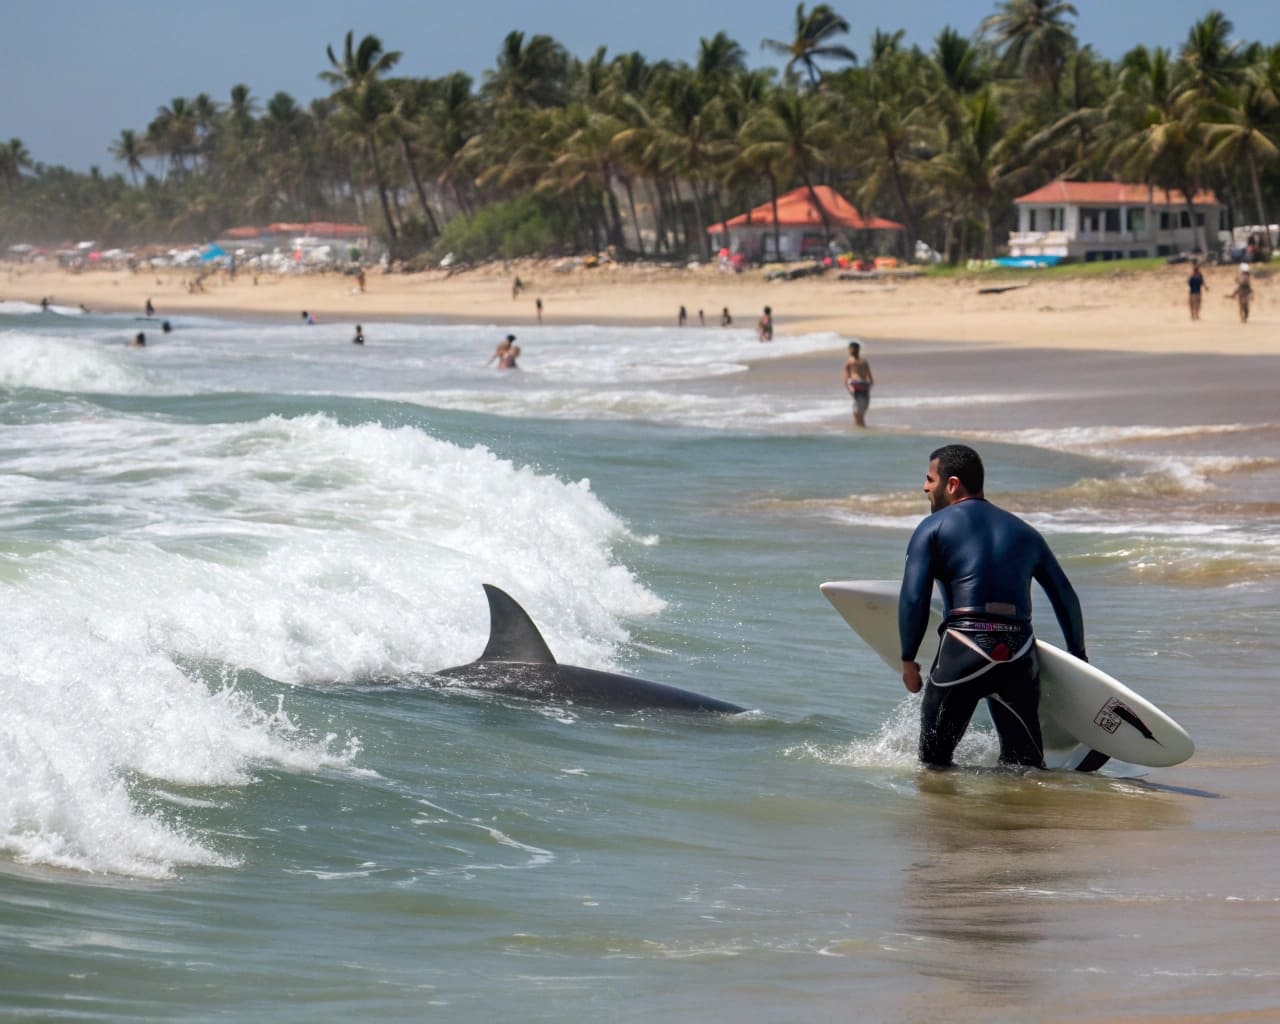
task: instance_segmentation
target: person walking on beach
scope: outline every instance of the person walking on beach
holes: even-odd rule
[[[761,317],[757,325],[758,338],[760,342],[768,342],[773,340],[773,324],[771,307],[765,306]]]
[[[352,340],[353,344],[360,345],[365,345],[365,339],[361,325],[357,324],[355,330],[355,334]]]
[[[148,318],[154,316],[155,310],[151,299],[147,298],[145,305],[145,314]]]
[[[869,362],[861,356],[861,343],[852,340],[848,347],[849,354],[843,367],[844,383],[853,400],[853,418],[855,426],[866,427],[865,416],[868,409],[871,391],[874,381]]]
[[[543,302],[541,297],[536,297],[535,301],[537,322],[541,325],[543,317]]]
[[[1234,298],[1238,301],[1239,317],[1241,322],[1246,323],[1249,317],[1251,300],[1253,291],[1249,267],[1247,263],[1242,263],[1238,272],[1235,291],[1225,297]]]
[[[681,305],[678,310],[677,321],[679,327],[685,326],[687,321],[687,313],[685,305]]]
[[[1202,302],[1202,291],[1207,292],[1208,288],[1198,260],[1193,263],[1192,272],[1187,281],[1189,292],[1189,301],[1190,317],[1192,321],[1199,321]]]
[[[722,308],[721,323],[721,327],[728,327],[732,325],[732,317],[729,309],[727,306]]]
[[[903,684],[909,693],[923,692],[918,756],[928,767],[947,767],[979,701],[985,698],[999,738],[1001,764],[1044,768],[1043,744],[1038,717],[1040,674],[1031,617],[1031,580],[1038,582],[1049,598],[1071,654],[1086,661],[1083,619],[1075,591],[1040,533],[1020,519],[988,502],[984,496],[984,466],[978,453],[967,445],[949,444],[932,451],[923,487],[932,512],[911,535],[899,600],[899,624]],[[940,584],[943,601],[943,621],[939,649],[926,679],[915,659],[927,627],[935,581]]]
[[[489,358],[485,364],[487,366],[496,360],[498,363],[498,368],[502,368],[502,362],[515,341],[517,336],[509,333],[503,340],[498,343],[493,354]]]

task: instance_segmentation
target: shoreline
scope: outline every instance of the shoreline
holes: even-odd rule
[[[894,276],[855,282],[825,277],[766,282],[758,269],[735,276],[709,267],[678,269],[618,265],[561,272],[546,264],[506,267],[492,265],[454,273],[367,274],[365,292],[359,292],[353,276],[332,272],[280,277],[241,271],[233,281],[223,273],[208,275],[202,292],[187,290],[194,274],[176,268],[142,271],[91,269],[76,273],[42,265],[0,264],[0,300],[38,303],[46,295],[56,304],[112,313],[139,311],[150,298],[160,319],[197,315],[288,322],[307,310],[320,322],[383,322],[487,324],[514,330],[539,323],[534,299],[543,298],[543,326],[590,324],[718,331],[721,308],[728,306],[737,329],[752,329],[764,305],[773,307],[776,336],[826,332],[878,344],[931,343],[1024,349],[1055,349],[1159,353],[1280,354],[1280,310],[1274,300],[1275,280],[1265,267],[1255,271],[1255,302],[1249,324],[1239,323],[1231,292],[1235,267],[1206,267],[1208,288],[1201,322],[1191,323],[1186,307],[1185,265],[1080,277]],[[681,304],[688,308],[689,326],[677,328],[676,311]],[[511,281],[518,274],[526,285],[513,301]],[[705,313],[706,327],[698,326],[699,308]],[[983,294],[993,284],[1006,290]]]

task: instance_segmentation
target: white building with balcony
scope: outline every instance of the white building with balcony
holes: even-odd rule
[[[1056,181],[1016,199],[1019,229],[1009,234],[1009,250],[1012,257],[1058,257],[1090,261],[1163,256],[1216,248],[1219,231],[1227,229],[1226,210],[1211,191],[1199,191],[1191,208],[1182,193],[1133,183]]]

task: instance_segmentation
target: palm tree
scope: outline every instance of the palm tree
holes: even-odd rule
[[[524,32],[512,31],[506,36],[500,49],[496,69],[487,73],[483,92],[498,104],[510,106],[558,107],[564,103],[569,69],[569,56],[563,46],[548,35],[535,35],[526,42]]]
[[[403,162],[417,193],[428,232],[433,236],[439,233],[439,225],[430,204],[419,168],[414,139],[426,117],[434,93],[433,84],[429,80],[405,78],[389,82],[393,98],[393,106],[388,118],[388,124],[399,145]]]
[[[1265,227],[1267,249],[1271,250],[1274,246],[1264,202],[1259,170],[1261,166],[1275,162],[1280,155],[1280,98],[1264,66],[1250,68],[1246,73],[1226,120],[1206,125],[1205,134],[1209,149],[1207,155],[1209,163],[1225,169],[1242,165],[1247,168],[1259,223]]]
[[[792,169],[806,188],[823,222],[825,240],[829,242],[832,233],[829,215],[814,186],[815,171],[831,163],[843,128],[833,116],[830,104],[817,96],[786,90],[778,90],[771,97],[769,107],[776,121],[778,140],[783,143],[781,165]]]
[[[789,43],[771,39],[762,40],[762,48],[789,57],[785,70],[790,74],[798,63],[807,69],[811,86],[816,86],[820,78],[816,61],[820,59],[842,60],[855,65],[858,59],[854,52],[845,46],[830,42],[835,37],[850,32],[850,24],[825,3],[817,4],[812,11],[806,13],[804,3],[799,3],[795,13],[795,38]]]
[[[19,139],[15,137],[0,147],[0,180],[4,181],[7,190],[13,192],[21,178],[21,171],[32,167],[32,158],[24,143]]]
[[[1192,26],[1180,54],[1180,59],[1189,72],[1185,86],[1203,102],[1208,103],[1219,99],[1237,83],[1244,70],[1244,64],[1239,45],[1229,41],[1234,26],[1221,11],[1213,10]]]
[[[732,80],[735,75],[745,70],[745,50],[722,30],[710,39],[700,38],[696,74],[699,80],[708,85],[713,92],[719,92]]]
[[[1040,83],[1053,95],[1057,95],[1059,82],[1067,57],[1077,44],[1071,27],[1063,22],[1067,16],[1077,17],[1077,9],[1067,0],[1004,0],[997,12],[984,19],[980,27],[982,34],[993,34],[997,52],[1010,67],[1026,73],[1031,79]]]
[[[954,211],[980,218],[983,230],[982,257],[988,260],[993,254],[993,209],[998,202],[1007,201],[1010,188],[1023,166],[1015,139],[1010,136],[1004,115],[993,91],[987,88],[964,102],[964,119],[954,133],[950,133],[941,152],[930,160],[927,172]],[[962,238],[961,252],[966,248]]]
[[[1120,87],[1107,105],[1107,123],[1114,137],[1109,160],[1122,176],[1183,194],[1191,224],[1197,228],[1200,249],[1208,249],[1204,226],[1197,224],[1194,199],[1200,188],[1205,159],[1204,123],[1194,90],[1186,87],[1187,67],[1173,61],[1169,52],[1162,47],[1150,52],[1141,45],[1125,56],[1119,80]]]
[[[376,134],[380,122],[389,110],[389,101],[379,78],[397,64],[401,56],[399,51],[384,51],[381,41],[375,36],[366,34],[357,47],[353,47],[353,31],[346,33],[343,57],[339,61],[330,45],[325,49],[333,70],[321,71],[320,78],[337,87],[336,97],[365,143],[366,152],[375,180],[389,237],[393,244],[399,237],[391,211],[386,180],[379,158]]]
[[[144,153],[144,144],[133,129],[124,129],[117,140],[110,145],[109,152],[116,159],[124,163],[129,171],[135,188],[138,174],[142,169],[142,157]]]

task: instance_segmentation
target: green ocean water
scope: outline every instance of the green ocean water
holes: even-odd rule
[[[1082,775],[1000,772],[985,722],[965,739],[962,770],[937,776],[915,766],[915,703],[819,595],[823,579],[896,576],[910,529],[927,510],[918,488],[928,450],[950,433],[893,422],[913,396],[880,403],[878,429],[850,435],[844,409],[783,391],[744,402],[732,383],[752,348],[733,336],[681,350],[664,332],[605,328],[532,337],[519,382],[483,372],[492,330],[387,324],[353,355],[345,331],[194,320],[144,354],[118,344],[123,322],[19,313],[0,323],[0,597],[6,622],[0,692],[0,1017],[18,1020],[928,1020],[1099,1020],[1126,1014],[1264,1012],[1278,1006],[1275,745],[1266,711],[1274,681],[1277,535],[1271,519],[1240,499],[1252,471],[1232,461],[1271,428],[1162,437],[988,436],[978,432],[997,494],[1046,532],[1082,595],[1093,660],[1155,700],[1193,733],[1199,751],[1185,766]],[[749,706],[752,713],[724,718],[556,705],[402,681],[477,657],[488,634],[482,582],[500,584],[527,608],[561,661],[635,674]],[[1150,517],[1150,481],[1172,479],[1186,516]],[[794,342],[796,355],[832,346],[817,337]]]

